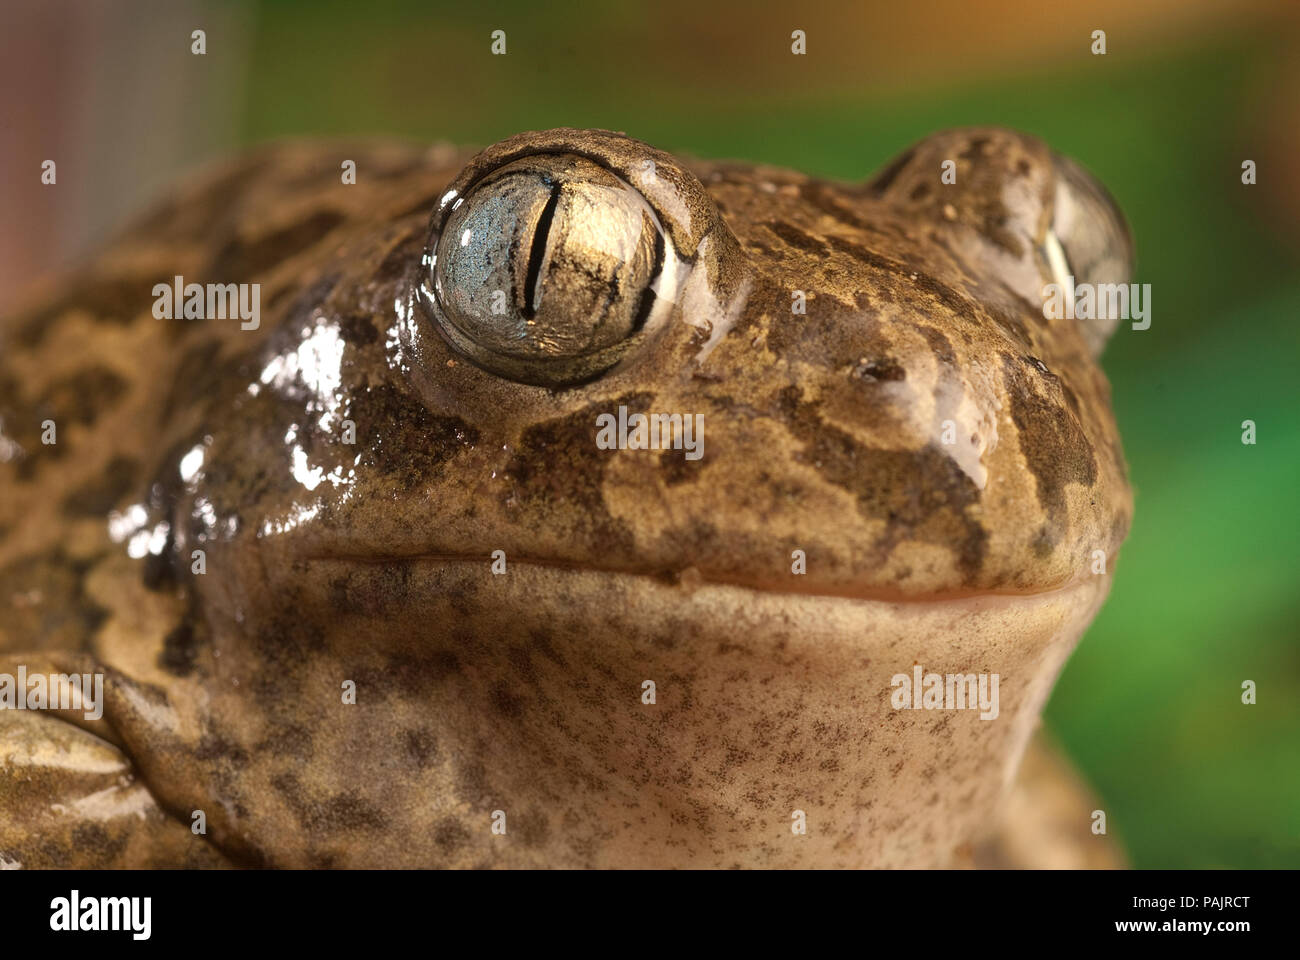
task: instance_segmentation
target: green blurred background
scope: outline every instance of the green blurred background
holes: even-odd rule
[[[522,130],[564,125],[617,128],[671,151],[782,164],[833,178],[860,179],[928,132],[958,124],[1005,124],[1036,134],[1099,174],[1130,219],[1138,249],[1138,281],[1152,285],[1153,323],[1144,333],[1122,327],[1104,356],[1136,493],[1136,515],[1109,601],[1064,672],[1046,720],[1102,798],[1110,824],[1137,867],[1300,867],[1300,590],[1296,585],[1300,474],[1300,324],[1300,24],[1296,2],[1023,3],[1013,0],[806,4],[658,2],[442,4],[314,2],[182,3],[105,28],[125,46],[142,30],[208,28],[208,58],[184,58],[164,75],[110,58],[106,76],[156,100],[158,83],[191,87],[184,114],[194,131],[157,170],[130,178],[114,200],[124,206],[182,162],[282,135],[388,135],[484,144]],[[72,254],[96,231],[83,228],[41,255],[39,268]],[[808,55],[790,55],[790,31],[807,31]],[[1240,184],[1243,159],[1258,162],[1258,186]],[[507,55],[490,55],[490,33],[506,30]],[[1107,31],[1107,55],[1089,52],[1094,29]],[[1258,704],[1241,704],[1242,681],[1258,684]],[[1241,422],[1257,423],[1258,444],[1242,445]],[[98,210],[105,229],[119,210]]]

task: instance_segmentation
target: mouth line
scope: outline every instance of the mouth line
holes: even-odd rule
[[[1096,577],[1080,577],[1039,588],[1017,589],[959,588],[923,593],[880,587],[865,587],[852,584],[828,584],[809,581],[805,575],[790,575],[797,586],[768,579],[706,574],[691,566],[678,569],[620,568],[554,558],[507,555],[507,563],[540,569],[589,574],[597,576],[637,578],[651,581],[668,588],[678,587],[689,591],[710,587],[735,588],[772,596],[784,595],[901,604],[935,604],[968,602],[975,599],[994,599],[1041,598],[1078,589]],[[402,553],[355,553],[342,551],[312,554],[303,558],[308,562],[351,563],[374,565],[417,563],[435,565],[489,565],[494,561],[490,555],[434,552]]]

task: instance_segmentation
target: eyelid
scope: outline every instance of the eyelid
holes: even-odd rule
[[[464,197],[480,181],[509,164],[531,156],[566,155],[581,158],[609,172],[640,193],[655,212],[663,230],[681,258],[693,261],[704,238],[718,228],[726,229],[711,198],[700,182],[673,156],[640,141],[610,131],[558,128],[550,130],[519,134],[489,146],[470,161],[444,193],[430,225],[437,231],[445,222],[455,199]]]

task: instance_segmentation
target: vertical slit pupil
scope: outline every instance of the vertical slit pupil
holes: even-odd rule
[[[654,288],[654,283],[662,272],[665,256],[665,242],[663,234],[658,231],[657,227],[650,226],[655,231],[654,244],[654,258],[652,267],[643,291],[639,300],[637,310],[633,320],[632,332],[640,331],[644,326],[657,298]]]
[[[525,280],[524,301],[520,310],[525,318],[531,320],[535,315],[538,298],[538,287],[541,269],[556,208],[559,201],[561,186],[557,183],[546,180],[551,192],[536,225],[532,240]]]

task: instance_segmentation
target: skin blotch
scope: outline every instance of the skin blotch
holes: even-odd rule
[[[949,340],[939,331],[927,325],[917,324],[915,328],[922,333],[930,347],[936,359],[939,363],[951,365],[956,363],[956,356]]]
[[[352,412],[359,436],[378,438],[379,442],[369,445],[369,462],[383,473],[393,478],[402,488],[410,489],[438,472],[449,461],[478,442],[478,430],[458,417],[433,415],[410,394],[385,384],[370,388],[357,396]]]
[[[124,833],[115,831],[111,833],[103,825],[96,823],[81,823],[74,828],[72,839],[73,847],[91,851],[98,859],[97,867],[107,867],[117,862],[128,841],[128,836]]]
[[[380,617],[385,610],[405,603],[409,593],[412,570],[411,564],[396,562],[389,564],[365,566],[349,571],[331,582],[330,598],[333,609],[339,613],[360,615],[370,617]]]
[[[319,625],[289,609],[276,612],[274,619],[257,631],[254,640],[255,647],[266,664],[280,671],[286,678],[298,672],[302,664],[311,662],[314,656],[326,650],[326,642]]]
[[[959,317],[974,316],[979,310],[978,306],[944,283],[932,277],[920,275],[900,263],[875,253],[858,243],[839,237],[829,237],[828,241],[832,247],[853,257],[861,262],[891,275],[880,279],[885,290],[893,287],[900,293],[906,290],[915,289],[931,295],[954,315]]]
[[[533,807],[516,819],[514,825],[522,843],[525,847],[536,848],[544,846],[550,838],[551,833],[549,821],[546,816],[540,809]]]
[[[356,314],[351,314],[342,318],[339,326],[340,334],[347,343],[356,347],[367,347],[379,341],[380,333],[371,318]]]
[[[361,832],[382,831],[388,826],[389,820],[385,813],[377,806],[353,791],[346,791],[329,797],[321,807],[312,809],[307,822],[309,829],[319,829],[329,833],[336,833],[340,831],[357,831]]]
[[[190,675],[193,671],[199,652],[199,647],[193,627],[189,622],[183,622],[171,631],[164,640],[164,647],[159,656],[158,666],[175,676],[182,677]]]
[[[702,468],[681,456],[665,454],[659,457],[659,472],[665,485],[671,487],[679,484],[700,480]]]
[[[102,473],[64,497],[61,505],[64,512],[74,517],[103,517],[112,509],[121,503],[137,484],[138,464],[132,459],[116,455],[103,469]]]
[[[437,761],[439,753],[436,734],[428,727],[408,729],[404,731],[402,739],[406,754],[411,761],[419,769],[427,769]]]
[[[600,551],[625,552],[630,548],[630,532],[624,523],[610,515],[604,501],[603,481],[610,454],[595,447],[595,425],[597,414],[625,405],[630,410],[646,410],[654,397],[643,394],[629,394],[576,412],[571,415],[533,426],[524,431],[516,452],[506,468],[506,477],[511,485],[509,496],[525,501],[554,506],[573,505],[580,508],[584,529]]]
[[[800,402],[798,388],[790,387],[783,396],[784,414],[793,434],[807,446],[804,458],[831,482],[854,494],[858,510],[867,518],[887,521],[886,533],[875,544],[883,560],[901,541],[916,540],[954,549],[961,570],[969,582],[979,574],[985,559],[988,532],[966,512],[968,507],[979,502],[979,491],[966,473],[950,457],[929,446],[919,451],[897,451],[864,447],[852,437],[819,418],[817,404]],[[870,470],[862,469],[865,462],[872,465]]]
[[[87,317],[97,322],[119,325],[127,324],[136,318],[139,313],[151,311],[154,297],[151,292],[154,280],[148,277],[93,277],[75,284],[70,292],[49,306],[38,311],[16,328],[16,341],[20,346],[30,349],[39,348],[54,327],[75,316]]]
[[[213,733],[209,731],[202,734],[195,748],[195,757],[201,760],[216,763],[228,769],[237,769],[246,767],[252,759],[249,751],[234,741],[220,734]]]
[[[887,356],[857,364],[853,368],[852,375],[857,378],[869,382],[885,381],[894,382],[906,380],[906,370],[896,359]]]
[[[183,406],[193,406],[198,399],[212,394],[228,379],[233,371],[230,366],[218,362],[222,347],[221,341],[214,339],[208,339],[188,345],[181,357],[158,414],[160,419],[166,418],[171,411]]]
[[[127,392],[128,382],[117,372],[102,365],[91,365],[70,376],[59,379],[50,385],[35,404],[35,414],[40,419],[49,418],[61,423],[93,424],[103,412],[115,406]]]
[[[347,219],[341,214],[332,210],[320,210],[301,221],[255,238],[233,237],[217,253],[206,271],[206,275],[220,278],[223,283],[241,283],[250,281],[281,263],[310,249],[325,240],[327,235]]]
[[[525,701],[520,697],[515,695],[510,687],[504,684],[499,684],[493,692],[493,703],[496,710],[500,715],[508,720],[519,720],[525,713]]]
[[[436,825],[433,836],[435,845],[443,854],[448,855],[454,854],[469,841],[470,836],[468,831],[459,820],[452,818],[447,818]]]
[[[94,561],[70,558],[60,546],[49,553],[21,557],[0,570],[0,651],[18,649],[41,650],[89,650],[96,633],[107,617],[107,611],[88,597],[84,589],[84,580]]]
[[[1035,477],[1038,498],[1049,518],[1049,525],[1034,541],[1044,546],[1039,553],[1050,553],[1059,535],[1068,525],[1065,491],[1066,484],[1075,483],[1090,487],[1096,483],[1098,471],[1094,450],[1071,407],[1064,399],[1059,380],[1030,358],[1017,358],[1007,353],[1001,353],[1003,375],[1010,402],[1010,412],[1020,437],[1019,444],[1029,469]]]
[[[310,730],[302,726],[291,724],[280,724],[272,729],[265,740],[258,745],[258,750],[264,750],[300,761],[311,761],[314,755],[314,738]]]
[[[764,225],[782,240],[794,247],[817,256],[825,256],[829,250],[824,242],[792,225],[774,221]]]

